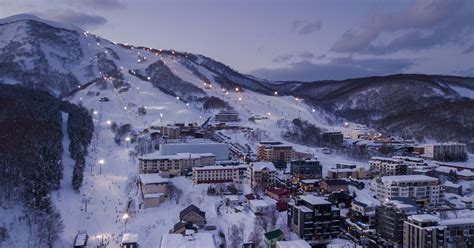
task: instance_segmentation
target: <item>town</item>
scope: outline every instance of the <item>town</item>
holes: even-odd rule
[[[461,143],[448,143],[418,144],[409,140],[394,139],[362,126],[345,123],[336,131],[325,132],[321,135],[327,146],[321,149],[320,156],[331,157],[340,148],[352,143],[364,143],[364,149],[371,150],[389,149],[393,155],[388,157],[374,156],[365,161],[350,163],[317,158],[314,154],[298,150],[289,142],[281,141],[259,140],[254,147],[246,140],[235,137],[252,133],[252,128],[240,126],[238,113],[231,111],[221,111],[201,125],[178,123],[161,126],[151,126],[138,133],[125,137],[126,147],[136,147],[129,155],[133,158],[132,166],[136,168],[135,182],[130,188],[130,193],[123,210],[119,211],[124,224],[122,235],[113,240],[125,247],[139,247],[140,237],[130,226],[143,215],[150,218],[159,213],[174,215],[178,222],[163,227],[167,231],[159,239],[159,247],[265,247],[269,248],[338,247],[450,247],[472,246],[474,242],[474,194],[471,190],[474,183],[474,168],[466,150],[466,145]],[[93,236],[82,229],[75,237],[75,247],[85,247],[88,242],[104,242],[104,235]],[[148,235],[155,235],[151,229]]]

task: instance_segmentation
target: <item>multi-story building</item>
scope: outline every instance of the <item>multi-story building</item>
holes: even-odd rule
[[[351,222],[358,226],[359,228],[363,230],[374,229],[375,227],[375,206],[367,204],[363,202],[354,200],[351,205],[350,211],[351,217]]]
[[[215,155],[211,153],[179,153],[175,155],[161,155],[158,153],[150,153],[143,156],[139,158],[139,173],[143,174],[152,173],[161,173],[165,176],[166,174],[175,175],[179,175],[182,171],[191,169],[194,167],[199,167],[213,165],[215,164]]]
[[[323,197],[317,197],[313,195],[304,195],[299,197],[299,198],[289,202],[289,208],[287,212],[288,217],[287,224],[290,230],[298,235],[300,238],[305,240],[312,245],[321,245],[327,243],[332,239],[337,238],[340,232],[340,210],[334,206]]]
[[[181,127],[177,126],[162,126],[158,129],[160,129],[160,132],[163,137],[172,139],[176,139],[181,137]]]
[[[404,223],[403,240],[403,247],[406,248],[433,247],[446,247],[446,226],[442,226],[438,225],[439,218],[435,216],[426,214],[421,214],[419,215],[413,215],[408,217]]]
[[[217,114],[215,116],[215,121],[220,122],[234,122],[239,121],[238,113],[235,111],[228,110],[224,111],[221,111]]]
[[[282,162],[287,163],[295,158],[295,152],[292,146],[283,144],[282,142],[266,141],[268,142],[260,142],[257,146],[257,158],[264,161],[278,162]]]
[[[399,159],[384,157],[372,157],[370,161],[369,160],[370,169],[375,173],[379,175],[386,176],[401,175],[405,175],[407,171],[407,167],[404,162],[403,160]]]
[[[375,214],[376,218],[375,225],[376,231],[379,236],[388,241],[395,246],[403,243],[403,224],[407,219],[410,215],[416,214],[418,209],[414,201],[406,198],[405,199],[401,199],[386,201],[382,205],[375,208]]]
[[[430,159],[444,161],[464,161],[467,157],[466,148],[466,144],[460,143],[438,143],[434,144],[428,144],[424,145],[424,152],[423,157]]]
[[[169,182],[168,179],[163,178],[157,173],[152,174],[140,174],[138,180],[143,199],[143,207],[146,208],[155,207],[159,205],[163,202],[168,191]]]
[[[192,179],[194,184],[211,183],[242,183],[244,180],[246,175],[247,167],[246,165],[239,165],[235,166],[229,165],[230,166],[217,165],[212,166],[196,167],[192,168]]]
[[[272,162],[252,162],[248,165],[247,170],[247,179],[249,183],[252,188],[257,187],[265,188],[274,184],[276,176],[277,176],[277,171],[275,167]]]
[[[292,160],[290,163],[290,172],[292,176],[293,181],[299,181],[303,179],[321,179],[322,177],[322,166],[318,160],[314,159],[307,159],[305,160]]]
[[[324,134],[323,132],[322,138],[323,142],[327,143],[328,144],[339,144],[343,143],[343,134],[340,132],[325,132]]]
[[[364,167],[358,167],[355,165],[340,164],[336,164],[336,167],[335,167],[328,169],[328,178],[333,179],[342,179],[347,178],[362,179],[366,179],[371,177],[372,175],[370,171],[365,169]]]
[[[416,200],[418,204],[424,205],[431,204],[437,204],[439,200],[440,190],[439,179],[423,175],[405,175],[403,176],[386,176],[374,179],[371,183],[371,190],[373,191],[376,198],[381,201],[392,199],[396,197],[412,198]]]

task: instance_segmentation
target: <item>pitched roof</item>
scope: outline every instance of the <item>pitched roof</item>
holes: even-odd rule
[[[330,180],[324,180],[325,183],[330,186],[339,185],[348,185],[348,182],[346,180],[338,179],[332,179]]]
[[[193,204],[191,204],[180,212],[180,220],[186,215],[191,212],[196,212],[196,213],[204,218],[205,218],[205,212],[201,211],[198,207]]]
[[[284,235],[282,231],[280,229],[277,229],[273,230],[264,234],[265,238],[269,240],[271,240],[279,237]]]

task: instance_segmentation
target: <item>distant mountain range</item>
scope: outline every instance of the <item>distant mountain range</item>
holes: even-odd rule
[[[131,86],[129,81],[123,76],[128,73],[139,79],[151,82],[157,89],[190,102],[205,103],[211,96],[195,85],[216,82],[225,90],[239,89],[248,90],[267,95],[290,95],[303,99],[305,103],[325,113],[329,122],[339,123],[345,120],[370,125],[394,135],[428,141],[460,141],[470,143],[474,143],[474,78],[436,75],[404,74],[333,81],[298,82],[270,81],[239,73],[228,66],[206,56],[171,50],[163,50],[111,42],[74,26],[43,20],[31,15],[17,15],[0,20],[0,83],[11,84],[19,84],[27,87],[46,90],[56,96],[64,97],[86,88],[92,83],[100,85],[101,78],[106,77],[113,81],[113,87],[120,92],[126,92]],[[179,62],[179,68],[169,66],[166,62],[166,58]],[[136,51],[132,56],[131,50]]]

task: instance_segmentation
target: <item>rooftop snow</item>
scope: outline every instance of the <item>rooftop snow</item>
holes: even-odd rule
[[[253,167],[253,170],[256,171],[260,171],[264,169],[265,168],[272,171],[276,171],[276,169],[273,163],[271,162],[254,162],[252,163]]]
[[[122,242],[123,243],[137,243],[138,241],[138,234],[126,233],[123,235]]]
[[[301,198],[301,199],[313,205],[318,205],[327,204],[331,204],[323,197],[317,197],[313,195],[304,195],[299,197]]]
[[[139,175],[140,181],[144,184],[154,184],[167,183],[170,181],[167,179],[162,178],[160,174],[158,173],[152,173],[150,174],[141,174]]]
[[[407,217],[410,219],[412,219],[416,221],[423,222],[436,222],[440,221],[439,217],[435,216],[436,215],[424,214],[420,214],[418,215],[414,215]]]
[[[196,167],[193,168],[193,170],[218,170],[233,169],[246,168],[246,166],[244,165],[239,165],[235,166],[229,165],[225,166],[221,165],[211,165],[213,166]]]
[[[447,225],[445,226],[457,225],[474,224],[474,218],[459,218],[457,219],[448,219],[439,221],[439,225]]]
[[[156,152],[152,153],[146,154],[140,157],[140,159],[147,160],[159,160],[166,159],[170,160],[189,159],[196,159],[204,157],[209,157],[216,156],[212,153],[178,153],[174,155],[161,155],[160,152]]]
[[[268,207],[269,205],[268,203],[263,200],[251,200],[250,199],[249,204],[254,206],[257,207]]]
[[[212,248],[217,247],[215,243],[213,235],[210,233],[196,233],[187,237],[180,234],[163,234],[160,247],[163,248],[175,247],[176,248],[203,248],[201,247]]]
[[[389,183],[398,182],[396,183],[410,182],[423,181],[432,182],[436,182],[439,180],[436,178],[431,177],[424,175],[402,175],[398,176],[387,176],[381,177],[381,179],[384,184]]]

